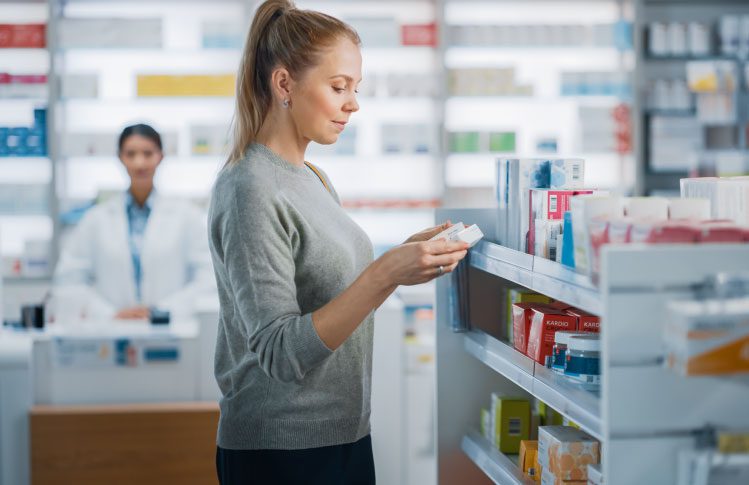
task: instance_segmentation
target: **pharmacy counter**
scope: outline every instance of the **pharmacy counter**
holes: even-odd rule
[[[43,330],[0,330],[0,485],[25,485],[29,483],[29,470],[34,468],[27,451],[36,449],[29,439],[29,415],[41,405],[48,417],[55,407],[88,406],[131,406],[145,404],[203,402],[217,409],[218,387],[207,385],[213,377],[213,350],[215,343],[217,312],[207,303],[198,318],[179,321],[164,326],[141,322],[102,321],[73,324],[56,323]]]

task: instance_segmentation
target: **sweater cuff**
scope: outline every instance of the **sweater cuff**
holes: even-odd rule
[[[294,348],[294,354],[300,356],[300,363],[303,369],[311,369],[318,365],[333,353],[333,350],[329,349],[321,339],[314,326],[311,312],[300,317],[298,321],[299,327],[299,339],[296,340],[296,348]]]

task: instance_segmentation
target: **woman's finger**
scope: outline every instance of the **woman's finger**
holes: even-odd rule
[[[434,241],[428,241],[426,248],[429,254],[436,255],[448,253],[465,250],[467,249],[469,245],[462,241],[449,241],[442,239]]]
[[[441,266],[446,267],[454,264],[458,262],[464,258],[467,252],[468,251],[462,250],[449,253],[431,256],[426,259],[427,267],[437,267]]]

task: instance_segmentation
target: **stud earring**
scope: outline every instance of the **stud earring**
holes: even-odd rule
[[[289,101],[288,99],[284,99],[282,103],[282,104],[284,108],[288,108],[289,106]]]

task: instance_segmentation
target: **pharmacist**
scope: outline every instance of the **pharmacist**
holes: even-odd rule
[[[151,308],[169,311],[172,316],[189,315],[196,297],[216,291],[207,242],[204,218],[197,208],[186,202],[163,197],[154,189],[154,176],[163,156],[161,136],[149,125],[137,124],[124,129],[119,138],[118,155],[131,180],[127,191],[93,208],[85,215],[64,246],[54,275],[53,292],[53,315],[56,320],[83,319],[147,319]]]

